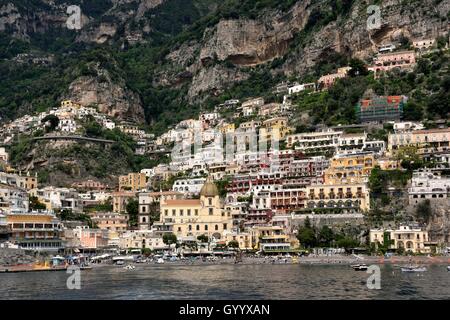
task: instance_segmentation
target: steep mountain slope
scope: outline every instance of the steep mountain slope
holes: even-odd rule
[[[265,92],[273,83],[293,76],[310,79],[332,70],[352,57],[370,60],[379,45],[395,41],[403,42],[407,39],[447,36],[450,0],[376,1],[381,7],[382,27],[374,32],[367,29],[367,7],[373,1],[361,0],[291,0],[287,1],[263,0],[224,0],[102,0],[96,1],[36,0],[0,1],[0,57],[7,60],[0,62],[0,117],[7,119],[32,110],[40,110],[55,105],[62,97],[71,97],[90,103],[103,105],[105,111],[121,119],[144,120],[157,131],[161,131],[169,124],[193,114],[200,108],[228,98],[237,86],[245,86],[256,79],[263,82],[260,91]],[[82,30],[68,30],[65,25],[68,16],[66,9],[69,4],[79,4],[83,13]],[[52,57],[50,65],[26,64],[11,61],[21,52],[40,57]],[[104,97],[107,91],[117,92],[109,97]],[[249,94],[242,92],[241,98]]]

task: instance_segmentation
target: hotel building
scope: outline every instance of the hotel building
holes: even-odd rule
[[[384,234],[387,233],[388,234],[388,238],[391,242],[390,249],[403,249],[407,252],[416,253],[430,253],[431,250],[429,246],[427,246],[428,242],[428,232],[423,230],[419,228],[412,228],[408,226],[401,226],[397,229],[370,229],[370,243],[380,244],[384,244]]]
[[[63,248],[62,233],[62,225],[55,215],[45,212],[40,212],[36,213],[27,213],[11,214],[7,215],[7,222],[11,231],[10,241],[19,246],[20,248],[28,250],[47,251],[57,251]]]

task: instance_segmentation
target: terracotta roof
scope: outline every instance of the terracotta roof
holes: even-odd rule
[[[450,128],[444,128],[440,129],[436,129],[422,130],[413,131],[413,134],[422,134],[435,133],[439,133],[450,132]]]
[[[175,191],[165,191],[161,192],[149,192],[148,194],[151,196],[168,195],[181,195],[182,193]]]
[[[200,206],[201,204],[200,200],[198,199],[186,199],[184,200],[167,200],[165,201],[165,205],[170,206]]]

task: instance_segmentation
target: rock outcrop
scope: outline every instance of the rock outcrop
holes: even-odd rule
[[[379,45],[401,41],[446,36],[449,29],[450,0],[423,0],[419,1],[389,0],[381,2],[381,28],[368,31],[367,22],[369,15],[366,10],[370,3],[366,0],[354,0],[350,8],[336,12],[337,5],[333,1],[315,0],[298,0],[290,8],[281,10],[275,6],[264,7],[255,15],[225,15],[214,24],[198,23],[192,32],[195,36],[183,35],[178,42],[165,47],[168,51],[163,60],[149,71],[152,75],[149,85],[177,88],[182,85],[188,87],[188,102],[200,101],[204,96],[215,95],[250,76],[253,67],[266,64],[279,59],[270,70],[273,75],[303,76],[325,57],[336,52],[351,57],[371,59]],[[125,50],[129,44],[151,41],[148,36],[153,30],[153,17],[149,17],[148,11],[164,4],[166,0],[111,0],[110,7],[105,6],[100,13],[84,12],[83,29],[77,33],[76,41],[87,43],[119,45]],[[0,6],[0,32],[5,31],[14,36],[26,39],[33,33],[43,33],[56,27],[63,28],[67,18],[66,11],[69,1],[59,1],[41,0],[42,4],[35,9],[9,1]],[[131,116],[136,111],[135,119],[142,116],[136,97],[123,86],[116,87],[96,80],[83,78],[74,82],[71,87],[75,97],[113,109],[110,114]],[[114,99],[119,101],[111,108],[108,99],[101,96],[111,88]],[[128,106],[123,99],[132,99]],[[195,8],[198,2],[190,0]],[[236,6],[236,10],[242,10],[241,6]]]
[[[62,98],[73,100],[85,106],[92,105],[97,106],[99,111],[120,120],[132,121],[138,123],[144,123],[145,119],[144,110],[139,95],[127,88],[124,80],[120,79],[114,82],[105,70],[99,77],[89,76],[84,76],[80,77],[71,83],[68,89],[68,94]]]
[[[240,19],[222,20],[214,27],[206,30],[204,36],[205,40],[203,44],[199,59],[204,65],[214,60],[223,61],[229,61],[237,66],[252,66],[267,62],[284,55],[288,52],[290,43],[298,32],[303,29],[308,20],[310,12],[308,8],[311,3],[311,0],[297,2],[286,14],[278,11],[271,11],[266,15],[257,20],[247,19]]]
[[[11,266],[27,264],[34,263],[36,260],[34,256],[28,254],[23,250],[18,249],[14,249],[0,248],[0,266]]]

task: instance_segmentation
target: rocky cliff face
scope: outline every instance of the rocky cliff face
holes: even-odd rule
[[[414,0],[410,1],[396,0],[385,0],[380,3],[382,27],[376,30],[367,30],[368,15],[366,11],[371,1],[366,0],[340,1],[350,5],[344,10],[338,9],[335,1],[319,0],[299,0],[289,8],[281,10],[275,6],[262,7],[256,15],[224,15],[214,24],[199,23],[195,28],[196,37],[182,37],[180,41],[164,47],[164,58],[149,70],[149,86],[176,88],[181,85],[188,86],[188,102],[199,102],[202,97],[220,94],[224,89],[249,78],[252,68],[265,65],[278,58],[276,66],[271,66],[270,72],[274,75],[304,75],[327,55],[337,52],[352,57],[370,59],[377,50],[377,46],[406,39],[435,38],[448,32],[448,13],[450,9],[450,0]],[[83,10],[83,29],[76,34],[76,41],[83,43],[109,45],[126,49],[125,43],[134,44],[153,41],[148,36],[154,29],[154,15],[148,15],[149,11],[170,3],[180,5],[174,0],[111,0],[94,9]],[[68,15],[66,11],[69,1],[40,0],[40,7],[27,7],[11,1],[3,0],[0,4],[0,32],[5,31],[14,36],[26,39],[35,32],[44,34],[55,27],[64,28]],[[72,96],[79,97],[85,101],[107,105],[102,97],[106,90],[113,90],[113,96],[118,97],[117,114],[130,116],[136,111],[136,119],[141,116],[138,100],[131,92],[121,90],[93,79],[80,79],[71,85]],[[191,8],[208,2],[203,0],[188,0],[192,2]],[[181,22],[185,29],[196,21]],[[164,10],[176,10],[176,6],[167,5]],[[181,19],[192,17],[187,12],[185,17],[181,13]],[[123,99],[133,99],[129,106]],[[164,12],[167,16],[171,17],[171,12]],[[225,1],[224,6],[233,6]],[[242,10],[237,3],[236,10]],[[213,16],[215,9],[209,9]],[[171,38],[166,33],[163,37]],[[220,14],[220,7],[216,13]]]
[[[296,73],[303,73],[320,59],[320,55],[329,50],[338,52],[357,58],[367,59],[377,52],[377,47],[384,44],[399,42],[403,37],[412,41],[416,39],[435,38],[448,33],[448,21],[447,14],[450,10],[450,1],[446,0],[442,1],[436,6],[436,2],[428,0],[422,1],[411,1],[391,0],[382,2],[381,8],[381,21],[382,25],[380,29],[368,30],[367,25],[368,14],[366,12],[368,1],[357,1],[353,7],[348,18],[332,22],[318,31],[304,47],[299,48],[292,53],[283,66],[283,70],[289,74]],[[433,8],[431,11],[423,8]]]
[[[444,0],[435,5],[435,1],[430,0],[405,2],[400,0],[383,1],[381,6],[382,28],[375,30],[368,30],[367,25],[368,14],[366,12],[368,1],[355,1],[348,14],[330,22],[317,29],[313,29],[303,42],[296,42],[300,32],[315,19],[314,14],[331,9],[321,1],[299,1],[285,13],[275,9],[267,10],[257,18],[222,19],[216,25],[205,30],[202,40],[189,43],[189,59],[182,60],[186,50],[185,44],[170,53],[166,58],[171,63],[176,63],[176,67],[172,71],[164,70],[165,74],[160,78],[166,81],[156,83],[162,85],[173,84],[181,68],[192,74],[189,92],[190,101],[195,100],[198,95],[207,92],[214,95],[231,84],[248,78],[248,68],[264,64],[278,58],[284,58],[284,63],[279,67],[271,70],[272,73],[279,73],[289,76],[295,74],[302,75],[309,71],[325,55],[335,51],[353,57],[368,59],[377,51],[377,47],[383,44],[397,42],[404,38],[411,40],[425,38],[435,38],[448,32],[448,21],[447,14],[450,9],[450,0]],[[422,8],[433,8],[432,12]]]
[[[268,12],[268,14],[256,20],[245,19],[227,20],[222,20],[215,26],[206,30],[204,34],[204,40],[199,58],[202,64],[207,64],[213,60],[224,61],[228,61],[237,66],[252,66],[264,63],[284,55],[288,52],[289,44],[298,32],[303,29],[308,20],[310,12],[308,8],[311,4],[310,0],[297,2],[292,9],[285,13],[274,11]]]
[[[450,204],[450,199],[440,201],[432,201],[432,207],[433,215],[427,229],[429,233],[430,241],[449,243],[450,241],[450,210],[449,212]]]
[[[126,88],[125,81],[121,79],[113,81],[107,72],[104,70],[100,77],[86,76],[80,77],[71,83],[68,90],[68,94],[61,99],[71,99],[85,106],[92,105],[97,106],[99,111],[117,119],[131,121],[138,123],[143,123],[145,119],[144,111],[141,100],[138,94]]]
[[[82,28],[78,33],[76,40],[81,42],[102,44],[113,39],[119,31],[121,31],[120,40],[124,40],[128,38],[134,38],[141,39],[144,31],[149,31],[151,28],[147,25],[137,32],[130,30],[129,25],[141,19],[148,10],[152,9],[165,2],[165,0],[111,0],[109,1],[102,1],[103,7],[95,6],[90,10],[90,4],[81,5],[81,24]],[[46,33],[51,29],[66,28],[66,23],[69,17],[67,13],[67,8],[72,5],[78,5],[78,1],[59,1],[56,3],[52,0],[41,0],[38,6],[35,1],[34,6],[20,5],[14,3],[14,1],[4,1],[5,3],[0,3],[0,32],[4,31],[18,38],[28,40],[33,33]]]

